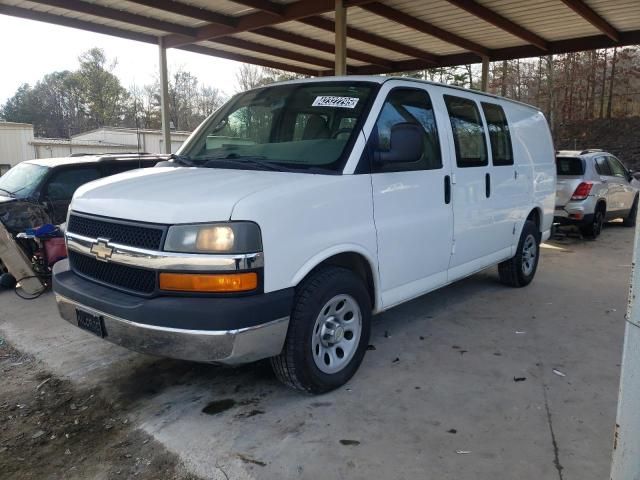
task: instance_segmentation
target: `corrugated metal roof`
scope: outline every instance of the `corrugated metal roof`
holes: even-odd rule
[[[344,0],[348,8],[348,69],[350,73],[390,73],[395,71],[478,62],[480,52],[494,60],[635,44],[640,44],[640,0],[383,0]],[[15,0],[0,0],[0,13],[69,26],[156,44],[161,35],[171,47],[314,75],[332,73],[334,35],[333,30],[334,0]]]

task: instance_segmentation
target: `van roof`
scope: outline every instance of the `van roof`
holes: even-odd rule
[[[168,155],[140,154],[133,153],[131,154],[98,154],[78,155],[70,157],[47,158],[27,160],[21,163],[26,163],[44,166],[50,168],[54,168],[67,165],[95,163],[105,161],[118,161],[144,159],[156,159],[159,161],[168,159]]]
[[[363,75],[351,75],[347,76],[337,76],[317,77],[300,79],[285,81],[257,87],[254,90],[265,88],[276,85],[281,85],[303,83],[317,83],[335,81],[369,82],[383,84],[392,80],[399,80],[413,82],[423,84],[433,85],[445,88],[462,91],[497,99],[527,107],[537,111],[541,111],[538,107],[511,99],[489,93],[462,87],[449,85],[431,81],[412,78],[411,77],[391,76]]]

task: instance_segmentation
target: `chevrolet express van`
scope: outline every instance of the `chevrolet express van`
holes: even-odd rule
[[[310,79],[277,84],[238,94],[198,127],[172,160],[155,168],[122,174],[82,186],[71,203],[66,234],[69,258],[55,267],[53,283],[61,316],[73,324],[111,342],[139,352],[201,362],[236,364],[270,358],[277,377],[290,387],[313,393],[325,392],[344,384],[358,369],[368,344],[372,314],[378,313],[496,264],[501,281],[518,288],[531,283],[538,265],[540,242],[549,236],[553,218],[556,172],[552,139],[543,114],[535,108],[486,94],[411,79],[356,76]]]

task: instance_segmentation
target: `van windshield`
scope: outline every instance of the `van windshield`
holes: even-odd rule
[[[22,198],[26,198],[32,195],[48,172],[49,168],[39,165],[28,163],[20,163],[12,168],[0,178],[0,196],[8,196]]]
[[[584,174],[584,163],[582,159],[578,157],[557,157],[556,162],[557,176],[579,176]]]
[[[368,111],[378,85],[367,82],[313,82],[266,87],[237,95],[211,117],[185,145],[176,157],[176,161],[193,166],[220,168],[260,169],[317,173],[337,173],[342,170]]]

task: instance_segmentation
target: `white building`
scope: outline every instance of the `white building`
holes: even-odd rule
[[[24,160],[35,158],[35,149],[33,145],[34,138],[33,127],[31,124],[7,122],[0,122],[0,175],[4,174],[12,166]]]
[[[164,151],[163,146],[162,134],[160,130],[137,129],[113,127],[105,127],[74,135],[70,139],[34,138],[33,126],[29,124],[8,122],[0,122],[0,176],[14,165],[22,161],[37,158],[45,158],[66,157],[74,154],[87,153],[91,154],[137,152],[160,153]],[[191,133],[189,132],[171,131],[171,151],[175,152]]]
[[[128,151],[138,151],[138,145],[141,152],[156,153],[164,153],[162,134],[161,130],[157,130],[111,127],[102,127],[97,129],[71,136],[72,142],[87,143],[92,143],[96,142],[100,144],[111,145],[120,145],[127,146]],[[189,136],[191,132],[179,131],[171,131],[171,150],[174,154],[180,146]]]

